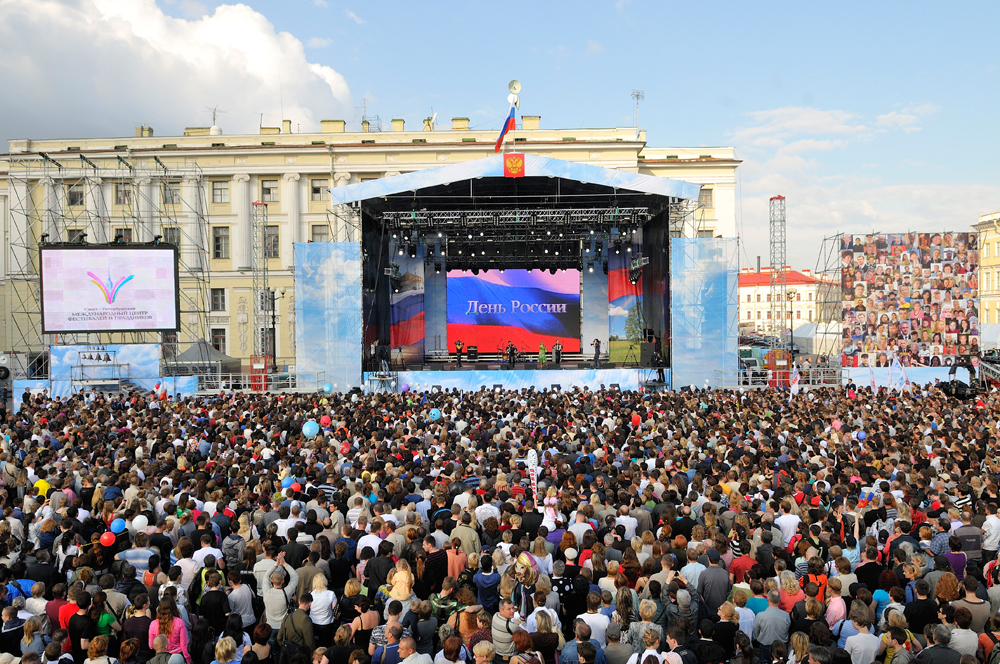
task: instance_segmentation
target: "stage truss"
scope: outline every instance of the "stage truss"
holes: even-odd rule
[[[47,347],[53,344],[162,343],[165,362],[208,335],[210,230],[206,210],[206,181],[200,168],[192,161],[141,157],[125,151],[124,156],[92,153],[54,159],[43,153],[12,155],[4,159],[9,169],[8,251],[5,271],[9,283],[6,310],[8,348],[13,352],[13,377],[47,377]],[[38,266],[40,244],[103,244],[112,243],[131,244],[169,243],[179,246],[181,331],[174,333],[142,332],[42,335]]]
[[[843,345],[842,336],[843,302],[841,263],[841,247],[844,234],[840,233],[823,239],[814,272],[814,276],[819,282],[816,294],[816,335],[814,345],[814,352],[822,357],[826,357],[832,362],[831,367],[840,367]]]

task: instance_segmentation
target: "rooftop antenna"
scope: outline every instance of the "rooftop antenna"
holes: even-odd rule
[[[638,136],[639,120],[639,102],[644,100],[644,90],[633,89],[631,93],[631,97],[634,102],[635,106],[634,120]]]
[[[226,111],[218,109],[218,103],[213,107],[204,106],[204,110],[211,112],[212,116],[212,126],[217,126],[217,114],[221,114],[226,112]]]

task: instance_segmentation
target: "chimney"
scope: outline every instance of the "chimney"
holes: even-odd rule
[[[154,134],[153,127],[146,125],[137,125],[135,128],[135,137],[152,137]]]
[[[404,119],[391,119],[392,129],[393,132],[403,132],[405,124]]]
[[[282,134],[291,134],[291,120],[282,120]]]
[[[452,130],[457,131],[467,131],[469,128],[469,118],[463,117],[456,117],[452,119]]]
[[[423,131],[433,131],[433,125],[432,118],[424,118],[423,125],[424,123]]]
[[[761,271],[761,258],[758,254],[757,259],[756,272],[759,274]]]
[[[370,122],[367,120],[363,120],[362,123],[362,132],[367,133],[369,132]]]
[[[278,127],[266,127],[262,126],[258,129],[260,129],[260,135],[276,135],[281,133],[281,129]]]
[[[540,116],[522,116],[522,130],[536,130],[540,128]]]
[[[345,130],[346,121],[342,120],[321,120],[321,133],[343,133]]]

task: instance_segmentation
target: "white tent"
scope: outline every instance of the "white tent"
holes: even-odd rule
[[[841,337],[842,333],[842,325],[838,321],[828,323],[806,323],[801,325],[793,330],[793,340],[798,345],[801,352],[814,355],[839,355],[842,347]]]

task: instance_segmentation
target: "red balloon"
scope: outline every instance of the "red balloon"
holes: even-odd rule
[[[300,484],[296,482],[291,485],[291,487],[294,491],[298,492],[302,489]]]
[[[637,426],[641,424],[641,418],[638,413],[633,413],[632,418],[631,417],[633,426]]]
[[[116,538],[114,534],[110,532],[106,532],[100,536],[100,542],[104,547],[109,547],[115,544]]]

